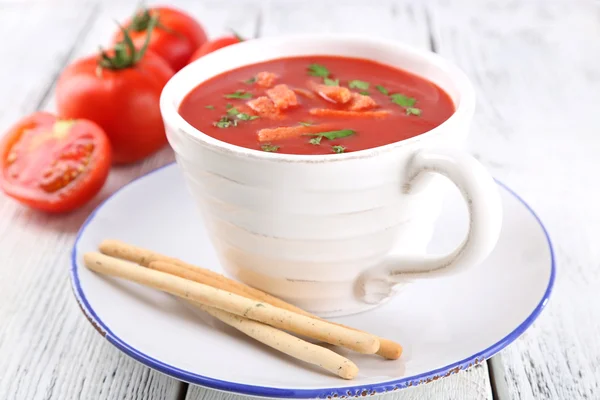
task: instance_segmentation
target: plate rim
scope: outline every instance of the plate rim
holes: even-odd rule
[[[518,200],[536,220],[545,236],[549,248],[551,263],[551,269],[547,287],[541,299],[528,317],[506,336],[487,348],[471,356],[443,367],[420,374],[377,383],[344,387],[336,387],[313,389],[288,389],[232,382],[193,373],[168,364],[141,352],[122,340],[109,329],[98,316],[89,303],[82,289],[77,270],[77,247],[81,237],[98,212],[115,196],[134,183],[166,168],[176,166],[176,160],[150,171],[134,179],[117,190],[99,204],[90,214],[79,229],[72,247],[70,275],[71,287],[75,297],[83,313],[95,329],[114,346],[127,355],[146,366],[179,380],[208,388],[233,393],[261,397],[290,398],[319,398],[375,395],[431,382],[469,368],[486,360],[505,348],[523,334],[538,317],[547,304],[553,291],[556,275],[556,262],[554,248],[549,233],[541,219],[526,201],[505,184],[494,177],[495,182]]]

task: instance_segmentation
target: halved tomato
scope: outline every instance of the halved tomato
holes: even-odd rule
[[[30,207],[54,213],[71,211],[83,205],[98,193],[106,181],[111,163],[110,145],[107,136],[101,128],[91,121],[80,119],[71,120],[59,119],[52,114],[45,112],[36,112],[17,122],[0,140],[0,186],[7,195]]]

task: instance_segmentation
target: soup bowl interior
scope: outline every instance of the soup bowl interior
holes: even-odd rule
[[[339,155],[301,155],[266,153],[233,145],[208,136],[191,125],[178,113],[178,108],[188,93],[201,83],[227,71],[252,64],[289,57],[308,56],[334,56],[367,59],[401,69],[405,70],[432,82],[444,90],[453,101],[456,111],[448,120],[425,134],[429,134],[453,123],[455,119],[467,116],[473,111],[475,101],[473,89],[463,72],[450,62],[434,53],[414,48],[396,41],[388,41],[379,39],[345,35],[301,35],[282,37],[270,37],[250,40],[220,49],[193,62],[178,72],[166,85],[161,96],[161,111],[166,124],[209,145],[225,150],[246,153],[252,156],[280,159],[292,159],[296,160],[322,158],[351,158],[378,152],[368,149]],[[382,147],[402,146],[412,140],[408,139]]]

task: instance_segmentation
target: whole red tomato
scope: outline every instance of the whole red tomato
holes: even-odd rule
[[[188,14],[175,8],[162,6],[143,9],[137,12],[133,17],[126,21],[124,27],[128,30],[135,45],[141,47],[146,38],[150,21],[154,18],[158,19],[150,41],[149,49],[166,60],[175,72],[184,67],[195,50],[206,42],[207,36],[202,26]],[[122,31],[117,31],[113,38],[113,44],[123,40]]]
[[[190,63],[205,55],[224,47],[234,44],[238,43],[244,40],[239,35],[235,35],[231,36],[226,36],[222,37],[206,42],[199,48],[194,52],[188,63]]]
[[[105,183],[111,164],[111,157],[109,141],[102,129],[93,122],[85,120],[62,120],[49,113],[37,112],[21,119],[0,140],[0,186],[6,194],[24,204],[33,208],[55,213],[71,211],[81,206],[97,194]]]
[[[167,141],[159,104],[160,94],[165,84],[174,74],[173,70],[162,58],[147,50],[145,45],[138,51],[129,40],[118,44],[112,51],[81,59],[68,66],[59,78],[56,90],[57,107],[60,116],[64,118],[83,118],[93,121],[103,128],[110,140],[113,151],[114,164],[121,164],[139,161],[162,147]]]

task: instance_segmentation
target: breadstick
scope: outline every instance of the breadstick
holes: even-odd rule
[[[251,299],[265,302],[277,307],[300,314],[312,317],[314,316],[302,309],[292,305],[278,298],[237,281],[228,278],[218,273],[188,264],[181,261],[166,261],[158,260],[149,262],[148,268],[154,269],[201,283],[232,292]]]
[[[87,267],[95,272],[118,277],[132,281],[193,301],[267,324],[272,326],[335,345],[343,347],[365,354],[375,354],[379,348],[379,341],[377,337],[367,333],[356,331],[275,307],[269,304],[253,300],[236,294],[162,272],[150,269],[95,252],[84,253],[84,262]]]
[[[200,308],[226,324],[231,326],[258,341],[268,346],[302,361],[319,366],[345,379],[351,379],[355,378],[358,372],[358,368],[353,362],[342,356],[328,349],[313,344],[270,326],[236,315],[215,308],[202,305],[195,303],[191,304]]]
[[[181,261],[173,259],[172,261],[151,261],[147,267],[153,269],[183,278],[215,287],[224,290],[255,300],[261,301],[283,309],[313,318],[324,320],[300,308],[268,294],[209,270],[187,264]],[[380,347],[376,354],[388,359],[396,360],[400,357],[403,349],[399,344],[384,338],[378,338],[380,343]],[[326,322],[357,331],[360,330],[333,322],[328,321]],[[151,256],[147,258],[151,260],[155,257]]]
[[[104,240],[100,243],[99,248],[100,252],[106,255],[130,261],[147,267],[151,259],[156,260],[172,261],[171,258],[150,250],[135,246],[116,240]]]
[[[178,259],[169,257],[153,251],[135,246],[116,240],[104,240],[99,246],[101,253],[134,262],[157,270],[212,286],[252,299],[262,301],[283,309],[303,315],[321,320],[323,319],[300,308],[259,290],[229,278],[210,270],[186,263]],[[388,339],[379,338],[380,347],[376,354],[387,359],[395,360],[401,356],[403,350],[401,345]],[[358,331],[357,329],[329,321],[329,323]],[[161,261],[170,265],[155,263]],[[187,270],[193,273],[183,272]]]

